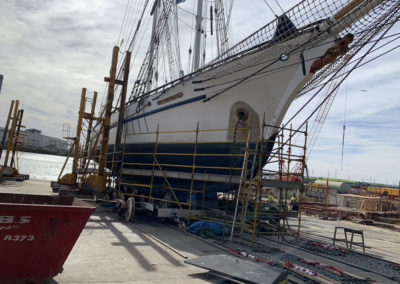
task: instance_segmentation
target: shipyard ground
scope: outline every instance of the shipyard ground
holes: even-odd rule
[[[201,269],[184,263],[184,259],[211,254],[217,254],[224,253],[219,248],[183,233],[167,225],[141,217],[136,218],[133,223],[127,223],[107,209],[100,208],[93,214],[64,265],[64,271],[48,283],[227,283]],[[309,216],[303,216],[302,237],[317,239],[329,243],[332,237],[335,226],[346,226],[364,230],[365,243],[368,248],[367,253],[395,262],[400,263],[400,233],[387,229],[351,223],[346,221],[334,221],[322,220]],[[278,247],[293,254],[334,265],[339,268],[363,277],[369,277],[376,280],[380,283],[396,283],[371,272],[364,271],[330,260],[310,255],[303,251],[288,247],[266,240],[261,240],[265,244]],[[23,182],[5,182],[0,185],[0,192],[22,193],[29,194],[52,194],[49,182],[32,180]],[[164,243],[159,242],[156,238]]]

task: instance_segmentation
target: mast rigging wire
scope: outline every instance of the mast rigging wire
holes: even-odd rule
[[[261,72],[259,77],[269,75],[269,73],[271,73],[284,69],[289,68],[293,66],[297,66],[298,64],[302,63],[302,61],[298,61],[291,64],[280,67],[263,72]],[[391,49],[370,59],[362,64],[359,65],[356,69],[360,68],[368,63],[369,63],[396,49],[400,47],[400,45],[397,45]],[[204,90],[221,86],[231,83],[232,83],[236,82],[246,77],[243,77],[229,81],[223,82],[218,84],[207,86],[198,89]],[[230,73],[225,74],[220,77],[225,76],[244,70],[250,67],[246,67]],[[371,51],[369,54],[371,54],[379,50],[385,46],[383,45],[382,45]],[[320,57],[318,56],[305,60],[305,62],[307,62],[312,61]],[[325,83],[322,83],[307,91],[308,92],[309,92],[323,85]],[[217,78],[215,77],[203,80],[203,82],[207,81],[214,80]],[[340,75],[330,79],[333,80],[339,78],[340,78],[344,73]],[[350,65],[353,63],[357,60],[357,58],[347,64]],[[400,39],[400,36],[396,38],[396,39]],[[260,65],[265,63],[261,63],[257,65]]]
[[[127,11],[129,6],[130,0],[127,0],[127,1],[124,13],[123,19],[121,25],[120,31],[117,39],[117,45],[121,44],[120,43],[121,38],[122,30],[124,26],[125,18],[126,20]]]
[[[255,66],[262,65],[262,64],[274,61],[276,59],[268,59],[270,60],[260,62],[251,66],[241,68],[228,73],[225,73],[218,76],[221,77],[233,74],[237,72],[251,68]],[[397,33],[393,34],[384,38],[385,39],[386,39],[393,36],[400,35],[400,33]],[[361,44],[356,44],[351,47],[355,47],[364,46],[364,42],[361,46]],[[215,75],[214,77],[207,79],[201,80],[204,81],[216,79]],[[358,33],[354,33],[354,35],[362,34],[366,32],[356,32]],[[315,45],[315,47],[320,46],[325,44],[325,43],[321,43],[317,45]],[[303,52],[312,48],[313,47],[311,47],[303,49]],[[387,23],[382,25],[378,28],[382,28],[387,25]],[[336,40],[331,40],[333,41],[327,41],[326,43],[331,43],[335,41]],[[368,44],[376,41],[374,40],[372,40],[367,43]],[[371,31],[374,29],[372,28],[368,30],[365,31]],[[301,53],[299,52],[295,52],[294,54]],[[392,41],[398,40],[397,39],[397,38],[393,40]],[[389,44],[387,43],[383,44],[385,45]]]
[[[273,14],[274,14],[277,19],[278,17],[278,16],[274,11],[270,5],[268,4],[267,0],[264,0],[264,2],[272,13]]]
[[[348,79],[346,80],[345,97],[344,113],[343,126],[342,144],[341,161],[341,171],[343,171],[343,167],[344,149],[345,138],[346,124],[346,115],[347,105],[348,87]]]
[[[347,72],[337,85],[337,86],[333,88],[330,95],[326,96],[326,97],[321,103],[304,121],[297,129],[296,131],[299,131],[316,112],[326,101],[330,96],[341,84],[357,67],[369,53],[377,44],[380,41],[376,41],[358,60],[356,64]],[[302,106],[283,126],[283,127],[287,127],[292,120],[305,108],[305,106],[309,104],[312,99],[316,97],[316,96],[324,87],[325,86],[321,86],[321,88]],[[395,22],[394,22],[381,34],[380,39],[385,36],[388,31],[392,28]],[[339,68],[332,77],[337,74],[340,70]],[[400,18],[398,15],[397,20]]]
[[[240,78],[238,82],[215,94],[204,100],[202,101],[204,102],[208,101],[221,94],[229,90],[247,80],[257,75],[264,70],[279,61],[279,57],[271,60],[269,64],[254,72],[253,74]],[[289,56],[299,52],[298,50],[303,46],[310,42],[315,38],[313,37],[306,42],[302,45],[295,48],[288,52]],[[374,27],[363,32],[370,32],[377,29]],[[391,26],[399,20],[395,20],[397,21],[392,21],[390,26]],[[385,26],[385,24],[380,27],[381,28]],[[361,45],[365,47],[366,44]],[[298,92],[301,93],[302,91]]]
[[[275,0],[276,3],[281,10],[282,13],[284,14],[285,13],[281,6],[277,0]]]
[[[342,83],[360,64],[370,52],[394,25],[400,17],[400,15],[396,17],[396,21],[393,21],[380,36],[378,40],[360,57],[356,63],[345,75],[336,86],[332,90],[330,94],[325,97],[322,101],[314,110],[303,122],[295,131],[299,131],[318,110],[330,97]],[[286,128],[289,124],[313,99],[325,88],[326,84],[330,81],[328,80],[296,113],[281,127]],[[331,77],[332,78],[338,74],[341,70],[341,68],[334,73]],[[289,139],[287,139],[282,145],[288,144]],[[283,149],[283,146],[279,146],[276,151]],[[370,39],[377,33],[375,33],[371,35],[369,37]],[[353,57],[356,55],[354,54],[351,56]],[[389,22],[389,19],[386,21]]]

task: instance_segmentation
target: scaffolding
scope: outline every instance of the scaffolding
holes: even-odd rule
[[[242,159],[245,155],[242,150],[225,153],[218,153],[204,152],[210,142],[202,139],[203,135],[207,134],[224,136],[226,132],[241,131],[248,131],[248,128],[208,129],[200,129],[198,124],[196,129],[179,131],[161,131],[158,126],[155,132],[128,133],[128,127],[125,127],[125,145],[127,145],[126,140],[134,136],[137,140],[141,136],[154,136],[154,146],[147,151],[137,152],[131,152],[124,149],[122,157],[118,195],[132,197],[143,206],[151,211],[157,211],[159,217],[169,217],[173,215],[186,218],[188,220],[196,218],[211,218],[206,215],[207,203],[213,202],[207,198],[206,188],[209,183],[216,184],[228,184],[232,186],[240,184],[240,178],[236,175],[227,175],[232,172],[241,173],[244,168],[230,165],[212,165],[207,161],[221,158],[225,159],[237,158]],[[185,137],[186,142],[163,142],[164,135],[173,135]],[[237,140],[230,141],[214,141],[215,144],[229,143],[243,145],[247,141]],[[165,150],[165,145],[175,148],[184,148],[189,149],[178,152]],[[174,187],[177,180],[181,181],[182,187]],[[138,159],[147,162],[135,162],[135,157],[141,157]],[[171,163],[173,159],[183,161]],[[155,202],[160,204],[157,209],[154,205]],[[215,204],[214,208],[218,208],[218,204]]]
[[[5,154],[3,163],[0,167],[0,176],[10,178],[14,178],[17,180],[24,180],[29,179],[29,175],[23,175],[19,174],[18,156],[17,153],[23,145],[21,139],[23,135],[21,129],[26,127],[22,125],[22,122],[24,111],[23,109],[19,109],[19,100],[12,100],[10,106],[9,112],[4,130],[2,139],[0,142],[0,158],[2,157],[2,153],[5,146]]]
[[[125,101],[130,65],[130,59],[131,53],[127,52],[124,63],[124,69],[123,80],[116,79],[116,69],[118,62],[119,47],[114,46],[110,71],[110,76],[103,79],[108,83],[108,89],[103,113],[98,118],[94,115],[96,106],[97,96],[97,92],[94,92],[92,99],[86,96],[86,88],[82,89],[76,136],[74,137],[64,137],[72,143],[68,154],[57,180],[52,182],[51,186],[55,192],[59,192],[62,187],[64,191],[72,193],[78,192],[83,194],[103,196],[109,193],[107,187],[112,187],[115,180],[115,176],[120,173],[113,169],[119,161],[120,151],[119,153],[121,132],[120,128],[123,118],[123,110],[125,106]],[[110,152],[109,147],[111,121],[111,117],[113,109],[114,95],[116,85],[122,86],[122,90],[119,99],[119,114],[117,122],[117,134],[114,143],[114,151]],[[70,157],[72,157],[72,168],[70,173],[63,174]],[[90,112],[86,112],[86,108],[90,103]],[[85,143],[80,143],[83,135],[85,139]]]
[[[102,115],[95,117],[94,112],[97,93],[88,101],[92,103],[89,114],[85,111],[87,106],[86,89],[82,90],[76,137],[69,138],[72,142],[68,157],[73,156],[72,172],[61,177],[69,158],[65,162],[57,183],[52,183],[53,190],[59,188],[60,184],[75,186],[73,190],[76,194],[86,192],[112,200],[128,221],[132,220],[136,207],[146,209],[153,216],[165,218],[184,218],[188,224],[200,219],[221,224],[230,231],[230,239],[249,233],[253,240],[260,234],[271,233],[281,235],[295,234],[298,238],[300,230],[301,212],[307,130],[294,130],[265,124],[265,114],[262,126],[253,126],[251,116],[246,123],[239,124],[244,117],[239,117],[235,127],[223,129],[202,129],[198,123],[192,129],[175,131],[162,129],[158,126],[153,130],[142,131],[139,124],[134,128],[135,120],[124,121],[125,98],[130,62],[130,52],[125,59],[123,80],[117,79],[115,72],[119,51],[118,47],[114,47],[110,75],[105,81],[109,83],[106,103]],[[118,109],[118,118],[111,124],[115,85],[122,85]],[[288,210],[288,194],[289,190],[295,190],[298,197],[298,211]],[[268,204],[267,192],[272,189],[279,191],[279,199],[273,204]],[[298,227],[295,231],[290,227],[289,218],[297,218]],[[115,140],[109,144],[109,132],[112,127],[116,128]],[[300,135],[304,135],[304,142],[300,146],[294,141]],[[87,139],[81,146],[81,135]],[[295,153],[296,148],[301,153]],[[289,179],[295,177],[294,181]]]
[[[145,151],[138,144],[133,148],[123,150],[118,189],[118,196],[148,210],[158,217],[184,217],[188,223],[198,220],[205,220],[222,224],[230,230],[230,240],[234,237],[242,237],[245,232],[251,234],[253,241],[260,234],[294,235],[298,238],[300,231],[301,214],[307,130],[297,130],[266,125],[264,121],[260,137],[255,137],[251,128],[201,129],[198,124],[194,130],[174,131],[162,131],[158,126],[155,132],[135,132],[132,127],[125,125],[125,147],[130,144],[126,141],[155,141]],[[215,153],[207,146],[210,142],[203,138],[211,133],[223,137],[234,137],[230,140],[211,142],[227,146],[230,151]],[[268,192],[272,189],[279,192],[279,199],[273,204],[268,204]],[[287,210],[290,204],[289,195],[291,191],[295,193],[296,210]],[[296,219],[298,228],[292,229],[288,219]],[[223,135],[230,133],[242,132],[240,139],[233,135]],[[168,141],[165,136],[176,136],[176,142]],[[209,189],[216,186],[221,188],[215,192]],[[304,138],[302,143],[294,143],[300,138]],[[206,162],[217,160],[216,164]]]
[[[76,130],[76,136],[73,137],[69,136],[69,125],[65,127],[63,125],[63,133],[67,134],[67,136],[62,137],[70,142],[70,148],[65,161],[58,177],[57,183],[63,185],[67,185],[75,187],[85,178],[88,172],[95,172],[96,163],[90,163],[92,156],[89,155],[89,147],[93,121],[98,119],[94,117],[94,113],[97,97],[97,92],[94,93],[92,98],[88,97],[86,88],[82,88],[79,113],[78,114],[78,118]],[[71,173],[63,174],[70,158],[72,159]],[[84,145],[81,145],[81,136],[85,136],[86,140]],[[84,112],[89,104],[91,109],[90,113]],[[89,165],[91,165],[92,169],[88,169]]]
[[[282,236],[289,235],[295,236],[298,240],[300,233],[302,201],[304,189],[304,179],[305,159],[307,139],[307,124],[304,130],[294,130],[292,127],[288,128],[274,126],[265,124],[265,117],[261,133],[261,138],[255,149],[246,149],[247,153],[255,152],[258,156],[259,169],[261,169],[263,161],[266,161],[262,171],[254,172],[254,165],[250,170],[251,174],[242,180],[236,201],[235,212],[233,216],[234,221],[231,229],[230,240],[231,242],[235,232],[237,237],[242,238],[244,232],[250,233],[254,242],[259,235],[277,235],[279,240]],[[292,228],[293,224],[289,223],[289,219],[296,221],[297,225],[295,229]],[[273,149],[266,149],[262,145],[273,145]],[[265,133],[273,133],[267,140]],[[240,225],[236,226],[238,220]],[[304,140],[301,142],[295,142],[300,140]],[[290,197],[289,192],[292,193]]]

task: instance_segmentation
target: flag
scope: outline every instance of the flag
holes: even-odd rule
[[[185,2],[185,0],[176,0],[176,4],[179,4]]]

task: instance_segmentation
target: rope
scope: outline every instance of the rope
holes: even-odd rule
[[[341,162],[341,171],[343,170],[343,166],[344,150],[345,137],[346,123],[346,115],[347,105],[348,87],[348,80],[346,80],[345,97],[344,115],[343,124],[343,128],[342,145]]]
[[[270,59],[270,60],[258,62],[249,66],[234,70],[230,72],[226,72],[223,74],[219,74],[219,76],[218,77],[214,76],[210,78],[202,80],[202,82],[212,80],[226,76],[231,75],[238,72],[258,66],[262,65],[266,63],[270,63],[274,61],[276,59]],[[288,68],[295,65],[302,63],[302,61],[300,60],[296,62],[295,63],[267,71],[267,72],[280,70],[281,69]],[[217,86],[232,82],[234,82],[244,78],[245,77],[241,77],[241,78],[227,82],[215,85],[213,86]],[[332,43],[336,41],[334,40],[330,41],[329,41],[315,45],[314,47],[316,47],[323,45],[326,43]],[[313,47],[308,47],[303,49],[302,48],[302,52],[312,49]],[[400,33],[396,33],[392,35],[385,37],[385,39],[391,37],[391,36],[400,35]],[[306,62],[312,60],[319,58],[317,57],[316,57],[306,60]],[[362,45],[356,44],[354,44],[353,47],[358,47]],[[293,52],[292,56],[297,54],[301,52],[299,51],[294,53]],[[371,43],[375,41],[376,40],[372,40],[368,42]],[[362,34],[364,32],[358,32],[358,34]],[[366,44],[362,44],[363,47]],[[265,74],[267,73],[263,73],[261,74]],[[372,27],[371,29],[368,30],[372,30]],[[382,27],[384,26],[383,24]]]
[[[246,81],[251,78],[259,74],[264,70],[276,63],[280,61],[280,57],[271,60],[270,63],[253,73],[247,76],[240,78],[237,82],[221,91],[220,91],[213,95],[205,99],[203,102],[207,102],[215,97],[220,95],[229,90]],[[289,52],[288,51],[288,55],[292,55],[300,51],[297,51],[303,46],[305,46],[319,36],[320,35],[316,35],[301,45],[293,49]],[[371,28],[364,31],[363,33],[365,33],[377,29],[377,27],[371,27]],[[307,87],[309,84],[308,85],[307,84],[303,89]],[[393,21],[392,24],[396,22],[398,21]]]
[[[264,0],[264,2],[272,13],[273,15],[274,13],[275,17],[279,18],[278,17],[278,16],[274,11],[270,5],[268,4],[267,0]]]
[[[277,0],[275,0],[275,2],[281,10],[282,13],[284,14],[285,13],[281,6]]]
[[[357,62],[344,76],[337,85],[337,86],[333,88],[330,95],[327,96],[321,103],[304,121],[297,129],[296,131],[300,130],[307,122],[316,112],[326,101],[330,96],[341,84],[357,67],[369,53],[376,45],[379,41],[376,41],[365,53],[364,55],[359,58]],[[304,109],[306,105],[308,105],[311,100],[325,87],[323,85],[312,97],[311,99],[306,102],[298,112],[294,115],[285,123],[283,127],[287,127],[290,122]],[[385,36],[385,35],[393,26],[395,22],[393,22],[393,24],[388,27],[383,33],[380,37],[380,39]],[[335,73],[337,74],[340,70],[339,70]],[[400,15],[396,18],[399,19]]]
[[[231,145],[230,150],[231,154],[234,154],[233,148],[236,143],[237,130],[240,122],[243,117],[242,115],[239,115],[235,126],[233,138],[233,141]],[[229,180],[227,189],[229,190],[232,184],[232,180],[233,162],[233,155],[231,155],[230,160],[230,161]],[[225,213],[227,213],[228,209],[228,202],[226,202],[225,211]],[[224,214],[226,215],[228,214]]]
[[[318,106],[314,110],[303,122],[295,131],[296,132],[300,130],[308,121],[320,108],[330,97],[337,89],[341,84],[353,71],[357,69],[366,56],[371,52],[377,44],[386,34],[394,25],[399,19],[400,15],[396,17],[396,21],[392,21],[390,25],[386,29],[375,43],[358,59],[356,63],[343,77],[336,86],[332,89],[330,94],[326,96]],[[304,110],[307,105],[325,88],[326,84],[328,84],[330,80],[327,80],[325,84],[323,84],[317,92],[303,105],[282,127],[286,128],[291,121],[303,110]],[[341,71],[341,67],[332,75],[331,79],[337,75]],[[283,146],[279,146],[277,150],[283,149]],[[286,145],[290,138],[284,143],[281,145]],[[373,37],[375,33],[371,35],[370,34],[369,39]],[[354,57],[355,53],[351,56]],[[389,21],[389,19],[386,20]]]
[[[129,6],[130,0],[127,0],[127,2],[124,13],[123,19],[122,21],[120,30],[117,41],[117,45],[121,44],[120,43],[121,36],[125,21],[127,13],[127,11]]]

